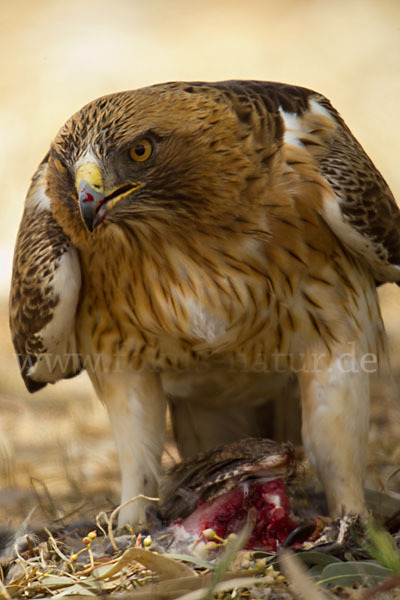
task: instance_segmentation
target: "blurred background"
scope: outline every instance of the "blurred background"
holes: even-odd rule
[[[389,183],[395,195],[400,198],[399,136],[400,60],[400,2],[396,0],[203,0],[197,3],[186,0],[31,0],[2,1],[0,16],[0,89],[0,179],[1,183],[0,272],[0,513],[16,518],[37,500],[54,511],[71,497],[76,501],[113,502],[118,499],[119,476],[115,450],[104,409],[94,397],[85,375],[47,388],[32,397],[26,392],[18,373],[8,330],[7,303],[13,246],[30,178],[60,126],[85,103],[103,94],[169,80],[215,80],[242,78],[282,81],[313,88],[325,94],[334,104]],[[371,433],[370,477],[379,486],[385,473],[400,463],[398,398],[400,363],[400,291],[388,285],[380,293],[391,346],[393,376],[386,375],[376,386]],[[46,487],[57,506],[51,509]]]

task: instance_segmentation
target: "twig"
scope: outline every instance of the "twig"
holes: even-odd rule
[[[108,525],[108,535],[112,546],[115,551],[119,551],[120,550],[115,543],[115,541],[112,530],[113,522],[114,519],[121,509],[125,507],[135,501],[139,499],[143,499],[156,502],[159,502],[159,498],[155,498],[146,496],[142,494],[140,494],[126,501],[117,507],[110,515]]]
[[[31,487],[41,509],[44,515],[51,520],[57,520],[64,524],[62,518],[59,517],[55,504],[49,491],[44,481],[34,477],[30,477]],[[36,486],[39,485],[43,488],[44,494],[46,496],[49,506],[45,507],[42,499]]]
[[[400,500],[400,493],[398,493],[392,490],[388,487],[388,485],[390,481],[400,470],[400,466],[392,470],[387,477],[383,485],[384,490],[385,494],[386,494],[390,497],[397,500]]]
[[[47,534],[52,548],[60,558],[64,561],[68,563],[70,563],[70,559],[65,555],[64,555],[58,547],[56,541],[50,531],[46,528],[45,527],[45,531]]]
[[[400,574],[396,574],[378,585],[366,591],[364,595],[362,596],[362,600],[370,600],[383,592],[388,591],[400,586]]]

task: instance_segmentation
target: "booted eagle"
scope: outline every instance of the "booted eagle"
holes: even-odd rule
[[[264,435],[259,416],[268,400],[297,395],[301,398],[303,443],[324,487],[331,514],[366,512],[363,491],[369,413],[369,373],[375,370],[386,345],[375,285],[400,279],[400,214],[388,186],[329,101],[316,91],[284,84],[252,81],[232,81],[216,83],[169,83],[105,96],[90,103],[70,118],[56,136],[29,189],[15,249],[10,306],[12,335],[25,384],[30,392],[86,369],[97,393],[108,409],[119,455],[122,478],[122,502],[139,494],[156,496],[168,404],[178,447],[184,458],[249,435]],[[128,504],[120,513],[120,524],[144,520],[145,499]]]

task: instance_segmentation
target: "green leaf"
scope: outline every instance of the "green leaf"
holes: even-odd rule
[[[342,561],[336,557],[325,553],[314,551],[308,552],[302,552],[296,553],[296,557],[300,559],[307,565],[316,565],[325,567],[326,566],[333,563],[341,563]]]
[[[321,577],[322,573],[324,569],[324,566],[319,565],[315,565],[313,566],[307,570],[307,574],[314,582],[318,582]]]
[[[59,598],[63,598],[67,596],[84,595],[89,596],[95,596],[96,594],[88,589],[85,585],[79,584],[75,584],[66,588],[60,592],[52,596],[51,599],[59,600]]]
[[[351,561],[347,562],[333,563],[326,566],[323,570],[318,583],[327,586],[351,586],[356,583],[363,584],[377,584],[387,578],[391,577],[393,573],[388,569],[374,562],[364,561]]]
[[[215,564],[204,560],[198,557],[185,554],[175,553],[166,553],[165,556],[174,559],[192,563],[192,564],[211,570],[215,570]]]
[[[400,554],[392,537],[386,530],[370,522],[367,526],[367,530],[369,539],[369,543],[364,547],[370,556],[376,560],[379,564],[389,569],[393,573],[400,573]]]
[[[110,569],[116,565],[112,565],[108,564],[99,566],[94,569],[91,574],[91,578],[92,577],[96,579],[105,579],[109,577],[111,572],[111,575],[115,575],[126,566],[125,562],[122,566],[118,563],[116,563],[118,567],[118,570],[113,569],[112,573]]]
[[[48,575],[44,575],[40,577],[40,585],[45,586],[50,589],[55,589],[64,587],[71,586],[75,583],[75,579],[65,576]]]
[[[259,550],[252,552],[252,557],[255,559],[259,559],[266,558],[271,559],[269,558],[277,557],[277,554],[275,553]]]

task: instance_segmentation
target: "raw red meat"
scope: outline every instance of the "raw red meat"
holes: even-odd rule
[[[281,545],[287,536],[298,524],[290,509],[290,505],[282,479],[264,481],[259,479],[242,483],[231,490],[207,502],[199,502],[197,509],[187,519],[180,519],[173,524],[181,526],[188,532],[201,538],[203,530],[212,528],[218,536],[225,539],[232,533],[237,533],[244,527],[250,510],[254,509],[255,526],[246,546],[249,549],[262,549],[268,551],[275,551],[278,545]]]

